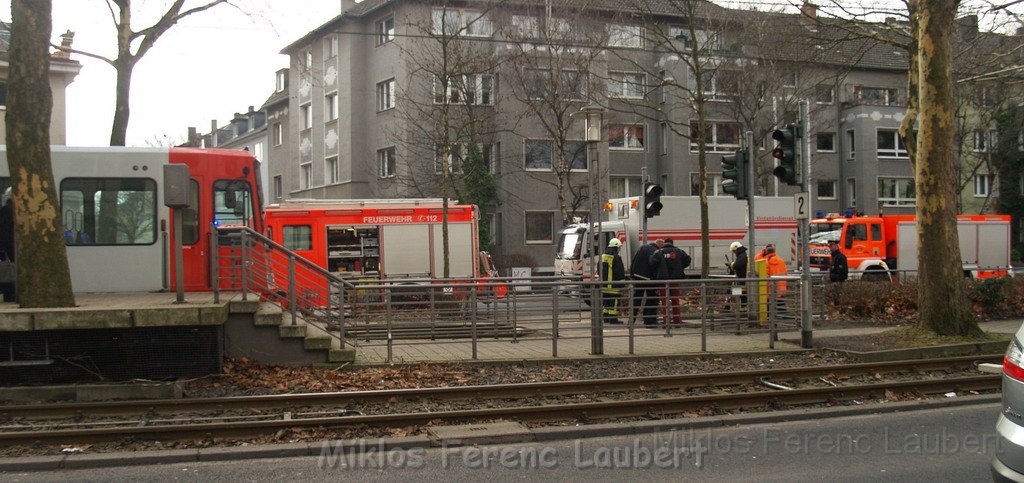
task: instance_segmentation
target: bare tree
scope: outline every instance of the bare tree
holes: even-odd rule
[[[587,173],[592,170],[586,144],[581,137],[581,122],[574,117],[585,103],[605,94],[600,85],[594,82],[596,69],[600,68],[608,38],[605,22],[589,9],[589,1],[560,2],[557,9],[524,7],[505,17],[503,35],[509,42],[505,46],[506,61],[502,72],[504,80],[515,100],[524,107],[523,116],[530,121],[521,124],[517,134],[527,139],[542,136],[547,139],[527,141],[526,174],[533,179],[554,186],[562,223],[570,223],[593,194],[589,192]],[[593,220],[597,213],[590,213]]]
[[[490,169],[480,169],[479,163],[493,162],[494,150],[488,148],[495,133],[495,75],[498,61],[491,43],[479,40],[494,30],[490,12],[503,2],[470,2],[469,9],[457,8],[446,0],[438,4],[426,3],[401,25],[407,31],[398,43],[409,75],[395,93],[397,120],[387,131],[390,137],[403,148],[407,162],[395,177],[396,188],[416,196],[440,194],[442,202],[443,277],[450,276],[449,257],[448,209],[451,198],[461,189],[479,195],[481,191],[465,189],[465,180],[474,188],[490,184]],[[478,163],[469,170],[462,165],[467,162]],[[486,152],[477,153],[479,144],[484,144]],[[424,11],[430,12],[426,20],[421,19]],[[461,179],[468,173],[470,179]]]
[[[117,55],[113,59],[97,54],[64,47],[61,49],[104,61],[116,70],[116,94],[115,107],[110,139],[110,146],[125,146],[130,112],[130,98],[132,74],[137,64],[154,45],[160,37],[181,20],[191,15],[206,11],[221,4],[234,5],[230,0],[210,0],[185,9],[186,0],[175,0],[153,25],[136,30],[132,25],[133,9],[132,0],[106,0],[106,5],[110,13],[112,22],[116,31],[117,45]]]
[[[49,87],[50,43],[52,5],[51,0],[13,0],[12,5],[12,20],[7,100],[6,137],[8,144],[8,162],[12,178],[12,191],[16,240],[23,240],[17,246],[17,299],[22,307],[73,307],[75,303],[71,282],[56,189],[51,164],[49,135],[52,97]]]

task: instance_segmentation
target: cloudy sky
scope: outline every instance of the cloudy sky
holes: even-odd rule
[[[340,12],[340,0],[235,0],[247,13],[223,5],[185,20],[166,32],[137,66],[133,77],[128,145],[145,146],[163,139],[184,140],[189,125],[209,133],[211,120],[223,125],[237,112],[243,112],[251,105],[258,108],[273,90],[275,70],[287,66],[287,57],[279,54],[282,48]],[[108,144],[114,104],[114,69],[104,62],[79,55],[73,55],[83,66],[81,72],[68,89],[67,122],[68,145],[101,146]],[[56,44],[60,34],[68,30],[75,31],[74,48],[111,57],[116,51],[115,32],[105,0],[53,0],[53,33]],[[134,30],[150,25],[169,2],[165,0],[135,0]],[[0,18],[10,21],[10,0],[0,0],[7,7],[0,12]],[[199,0],[189,0],[186,4],[199,4]]]

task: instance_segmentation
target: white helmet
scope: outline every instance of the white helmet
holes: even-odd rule
[[[614,238],[609,241],[608,246],[610,248],[619,248],[622,246],[622,242],[617,238]]]
[[[730,247],[730,251],[736,252],[735,251],[737,250],[742,247],[742,246],[741,242],[735,241],[731,243]]]

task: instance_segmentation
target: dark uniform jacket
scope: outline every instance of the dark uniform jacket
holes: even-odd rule
[[[654,242],[641,247],[633,257],[630,272],[634,279],[640,278],[649,279],[655,279],[657,265],[652,265],[651,258],[658,249]]]
[[[832,282],[839,282],[847,280],[848,276],[848,261],[846,256],[839,250],[831,251],[831,261],[829,269],[829,280]]]
[[[747,248],[741,246],[736,250],[735,255],[736,257],[733,266],[733,268],[737,278],[746,278],[748,273],[748,259]]]
[[[651,258],[651,264],[656,267],[656,279],[661,280],[672,280],[681,279],[685,277],[684,269],[689,266],[691,259],[685,252],[671,245],[667,245],[657,251]]]

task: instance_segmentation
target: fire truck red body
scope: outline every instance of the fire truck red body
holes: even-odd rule
[[[862,278],[887,278],[887,270],[916,271],[918,267],[917,237],[915,215],[855,216],[848,217],[832,215],[826,218],[812,220],[810,226],[810,262],[812,267],[827,270],[831,259],[828,242],[834,240],[839,241],[840,251],[847,256],[851,279]],[[1011,219],[1009,215],[958,215],[957,220],[960,253],[965,273],[975,278],[986,278],[1011,274],[1010,263]]]
[[[266,208],[266,222],[270,238],[299,255],[333,273],[343,276],[389,279],[400,278],[444,278],[443,236],[442,231],[443,209],[441,199],[398,199],[394,200],[295,200]],[[474,205],[449,205],[447,212],[449,244],[449,278],[471,278],[479,275],[478,238],[477,232],[478,212]]]

